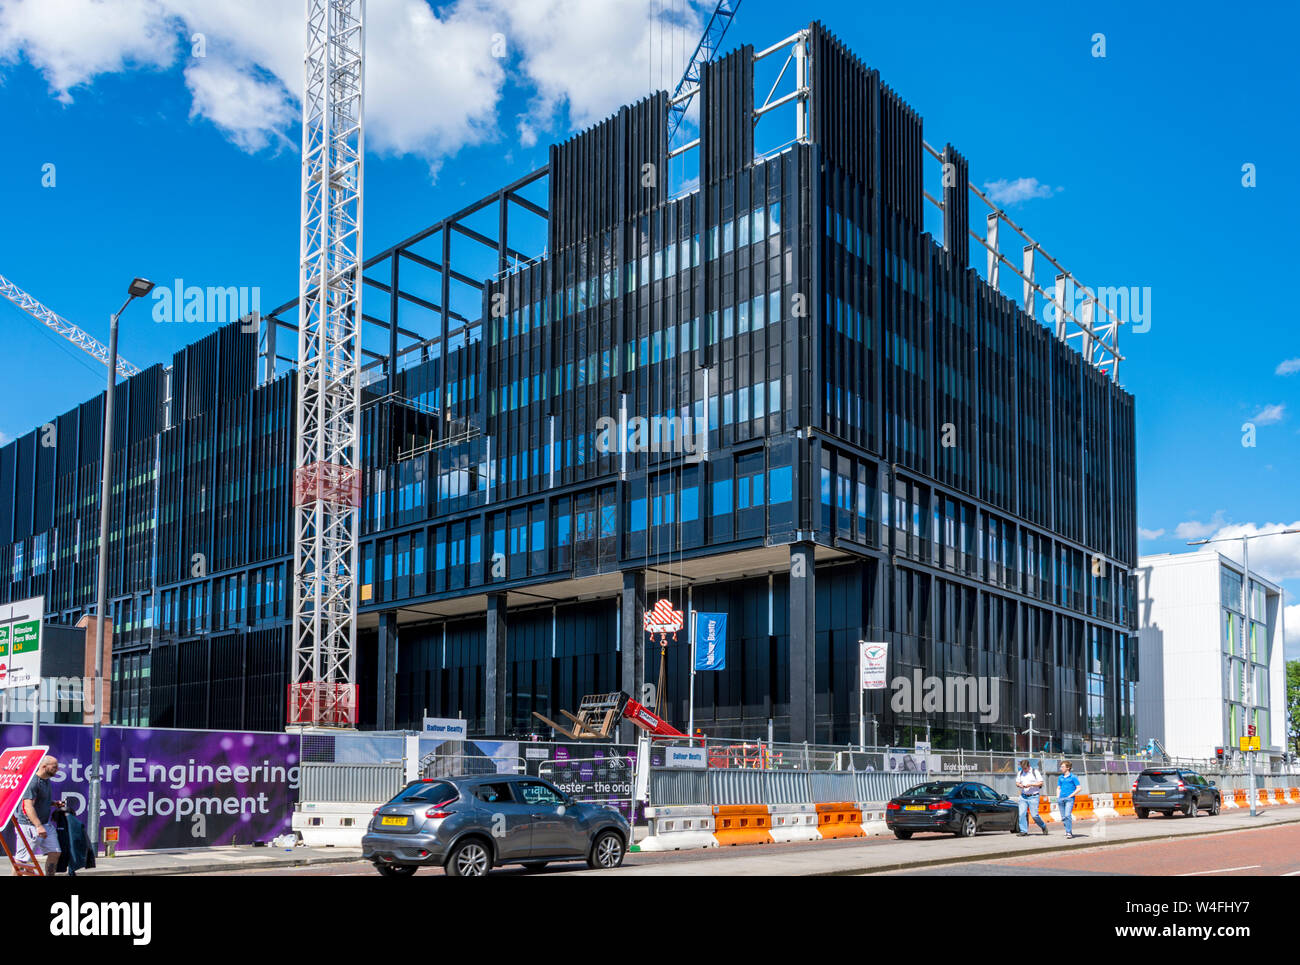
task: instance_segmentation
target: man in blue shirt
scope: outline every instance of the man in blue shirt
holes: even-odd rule
[[[1067,838],[1072,838],[1072,814],[1075,802],[1075,798],[1080,788],[1080,779],[1073,774],[1071,762],[1062,760],[1060,764],[1060,772],[1057,783],[1058,807]]]

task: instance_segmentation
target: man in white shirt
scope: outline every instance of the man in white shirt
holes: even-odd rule
[[[1039,815],[1040,798],[1044,783],[1044,779],[1040,771],[1032,766],[1029,760],[1022,760],[1016,779],[1016,783],[1020,793],[1017,800],[1019,836],[1028,836],[1028,816],[1032,815],[1033,819],[1044,835],[1048,834],[1047,826]]]

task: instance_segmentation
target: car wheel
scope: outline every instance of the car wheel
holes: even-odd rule
[[[977,829],[977,823],[974,815],[967,815],[963,818],[958,835],[961,837],[975,837]]]
[[[588,859],[589,867],[597,869],[611,869],[619,867],[622,863],[625,851],[623,840],[616,831],[607,830],[597,836],[592,846]]]
[[[896,837],[901,840],[909,840],[912,836],[914,831],[905,829],[895,828],[894,833]]]
[[[481,840],[469,839],[458,844],[452,849],[445,866],[448,876],[486,876],[492,865],[492,860],[488,848]]]
[[[379,874],[383,876],[412,876],[416,871],[418,866],[414,865],[403,865],[375,862],[374,865]]]
[[[1216,796],[1208,812],[1210,816],[1216,816],[1220,813],[1221,805],[1220,798]]]
[[[1139,808],[1135,808],[1135,814],[1138,819],[1146,819],[1149,815],[1149,810],[1146,808],[1137,807]]]
[[[1197,817],[1199,812],[1198,801],[1193,797],[1188,804],[1184,805],[1183,810],[1185,816],[1192,818]]]

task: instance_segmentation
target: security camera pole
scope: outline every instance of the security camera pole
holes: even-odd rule
[[[105,621],[109,618],[107,601],[108,579],[108,532],[110,517],[111,473],[113,423],[113,409],[117,371],[118,319],[134,299],[147,295],[154,287],[153,282],[136,277],[128,287],[128,299],[111,318],[110,329],[107,385],[104,409],[101,494],[94,668],[95,676],[93,735],[88,831],[90,846],[99,852],[99,818],[101,787],[100,756],[103,695],[103,656]]]

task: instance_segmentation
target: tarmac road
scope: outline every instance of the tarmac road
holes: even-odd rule
[[[629,853],[622,869],[592,872],[581,863],[557,863],[540,872],[506,866],[493,875],[542,876],[565,874],[704,876],[712,875],[933,874],[1055,875],[1066,874],[1206,875],[1233,874],[1280,875],[1300,871],[1300,809],[1273,808],[1252,819],[1243,812],[1227,812],[1215,817],[1077,822],[1077,838],[1067,841],[1058,825],[1049,834],[1024,837],[995,832],[968,839],[937,835],[919,836],[903,843],[890,836],[790,844],[776,844],[663,853]],[[366,862],[355,859],[293,868],[242,869],[218,872],[225,875],[378,876]],[[442,869],[421,869],[418,876],[437,876]]]

